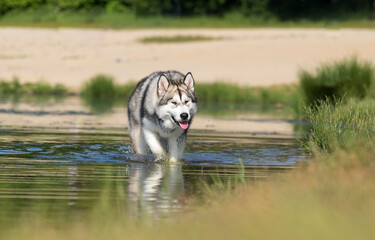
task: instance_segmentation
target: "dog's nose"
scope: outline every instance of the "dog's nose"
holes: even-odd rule
[[[187,120],[188,118],[188,114],[186,113],[181,113],[180,116],[182,120]]]

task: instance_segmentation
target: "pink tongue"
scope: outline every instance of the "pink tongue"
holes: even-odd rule
[[[182,129],[187,129],[189,125],[189,123],[182,123],[180,122],[179,124]]]

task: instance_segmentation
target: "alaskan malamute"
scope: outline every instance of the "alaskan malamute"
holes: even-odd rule
[[[166,72],[156,72],[141,80],[137,85],[129,99],[128,108],[129,131],[134,151],[139,154],[147,154],[150,150],[155,156],[156,160],[167,158],[173,163],[181,159],[185,146],[187,133],[194,116],[197,111],[197,104],[198,100],[195,91],[195,83],[192,75],[190,72],[185,75],[176,71],[168,71]]]

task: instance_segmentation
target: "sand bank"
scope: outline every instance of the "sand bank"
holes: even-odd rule
[[[114,76],[118,82],[123,83],[140,79],[154,71],[175,69],[184,72],[192,71],[197,81],[202,82],[224,81],[253,86],[263,86],[297,82],[297,73],[300,68],[311,69],[321,62],[327,61],[353,55],[370,60],[375,63],[375,31],[369,30],[348,30],[264,29],[242,29],[220,30],[213,29],[185,30],[103,30],[81,29],[39,29],[17,28],[0,28],[0,78],[8,79],[16,75],[24,82],[37,81],[42,79],[51,83],[62,83],[73,89],[79,89],[85,81],[96,74],[103,73]],[[137,39],[148,36],[177,35],[202,35],[218,37],[223,39],[213,41],[184,43],[154,44],[140,44]]]

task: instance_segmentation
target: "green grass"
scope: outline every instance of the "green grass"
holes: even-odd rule
[[[218,104],[223,103],[239,103],[244,104],[248,103],[271,104],[292,104],[297,87],[293,85],[283,85],[264,88],[256,87],[247,87],[221,82],[214,83],[197,83],[196,88],[198,99],[202,102],[213,102]],[[93,77],[85,84],[81,91],[81,95],[87,98],[98,99],[128,99],[137,84],[133,82],[121,85],[117,83],[113,77],[101,74]]]
[[[10,95],[17,96],[65,96],[70,94],[67,88],[61,84],[51,85],[44,81],[40,81],[33,83],[27,83],[21,84],[18,78],[16,77],[9,81],[0,78],[0,96],[5,97]]]
[[[219,40],[222,38],[217,38],[213,37],[198,35],[176,35],[174,36],[155,36],[142,38],[138,40],[139,42],[147,44],[150,43],[182,43],[189,42],[206,41]]]
[[[202,111],[211,112],[224,112],[234,108],[237,109],[249,110],[249,104],[253,104],[252,108],[263,111],[275,107],[280,108],[292,106],[297,88],[295,85],[282,85],[263,88],[257,87],[247,87],[221,82],[205,84],[198,82],[196,88]],[[92,108],[95,112],[105,112],[110,110],[112,105],[125,105],[136,85],[136,82],[132,82],[120,84],[111,76],[103,74],[99,74],[89,79],[82,87],[80,93],[86,104]],[[0,96],[4,97],[15,96],[60,96],[75,95],[76,93],[71,91],[61,84],[57,84],[53,86],[44,81],[39,81],[35,83],[21,83],[17,77],[10,81],[0,80]],[[261,109],[255,106],[261,105]]]
[[[245,109],[255,105],[268,106],[287,109],[288,112],[294,112],[296,117],[301,118],[305,118],[304,106],[316,106],[327,101],[334,102],[334,100],[345,101],[353,98],[358,99],[365,99],[363,98],[375,99],[375,70],[371,63],[367,61],[361,61],[354,57],[330,63],[325,63],[318,67],[314,73],[302,70],[299,75],[300,79],[300,85],[284,85],[265,87],[251,87],[222,82],[206,83],[201,83],[197,82],[196,87],[197,95],[201,105],[209,112],[217,111],[217,109],[223,110],[224,106],[229,107],[229,110],[234,109],[233,105],[240,106],[244,106]],[[85,100],[87,104],[97,111],[108,110],[108,106],[113,106],[115,103],[120,101],[125,105],[136,85],[136,81],[124,84],[118,84],[114,78],[108,75],[99,74],[88,80],[81,89],[80,94]],[[51,86],[45,82],[39,82],[31,84],[20,84],[19,80],[15,78],[13,81],[0,80],[0,93],[2,96],[9,95],[64,95],[71,94],[67,88],[60,84]]]
[[[316,104],[317,101],[325,101],[326,99],[331,101],[335,99],[340,100],[344,98],[344,95],[346,99],[353,98],[357,98],[362,99],[367,96],[373,94],[375,87],[375,69],[370,61],[360,61],[355,56],[331,63],[324,63],[319,66],[314,73],[303,70],[299,72],[300,85],[302,92],[302,97],[307,105],[311,105]]]
[[[235,84],[231,84],[222,82],[216,82],[204,84],[206,83],[199,84],[198,82],[196,88],[198,99],[203,102],[218,102],[247,103],[252,103],[275,104],[279,103],[284,104],[290,104],[293,102],[293,98],[297,89],[296,85],[283,85],[267,87],[252,87],[240,86]]]
[[[55,11],[55,9],[50,7],[43,7],[38,9],[18,10],[6,14],[0,18],[0,26],[16,26],[39,27],[55,28],[56,27],[101,28],[128,28],[132,29],[137,28],[262,28],[266,27],[273,28],[277,27],[286,28],[329,28],[333,29],[346,28],[364,28],[375,29],[375,23],[370,20],[350,20],[350,19],[342,21],[326,20],[314,21],[308,20],[286,21],[280,21],[273,18],[268,19],[253,17],[246,17],[239,13],[228,13],[221,17],[207,16],[178,17],[158,16],[134,16],[132,12],[127,11],[122,13],[113,12],[109,13],[97,10],[83,11]]]
[[[353,99],[346,103],[341,102],[331,103],[330,101],[326,102],[320,102],[318,105],[310,107],[306,109],[307,117],[312,123],[311,135],[308,144],[309,149],[313,152],[319,151],[328,152],[332,152],[338,149],[346,149],[355,148],[361,145],[373,147],[375,142],[375,100],[371,99],[363,101],[353,100]]]
[[[120,84],[116,83],[114,78],[111,76],[103,74],[100,74],[93,77],[86,82],[82,88],[80,93],[83,99],[85,104],[90,107],[91,111],[99,113],[106,113],[111,112],[112,108],[116,105],[125,105],[127,102],[132,92],[136,85],[136,83],[132,82],[124,84]]]
[[[125,99],[129,98],[132,92],[136,85],[137,84],[132,82],[122,85],[116,83],[114,78],[108,75],[100,74],[93,77],[87,81],[81,90],[81,94],[83,97],[97,99]]]

